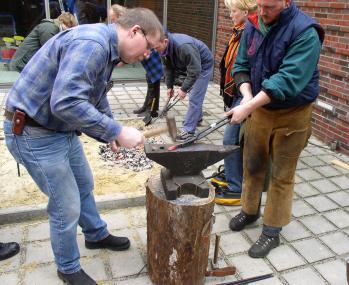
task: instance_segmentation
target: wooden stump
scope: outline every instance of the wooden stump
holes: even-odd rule
[[[214,189],[211,189],[208,198],[201,198],[191,195],[184,195],[175,200],[166,200],[165,194],[159,177],[151,176],[147,182],[146,189],[147,229],[147,256],[149,276],[153,283],[159,285],[199,285],[204,283],[205,274],[208,263],[208,259],[211,229],[214,221],[213,217],[214,207]]]

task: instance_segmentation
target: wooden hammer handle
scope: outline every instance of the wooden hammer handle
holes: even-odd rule
[[[153,137],[168,131],[168,127],[166,126],[164,127],[156,128],[148,130],[144,132],[143,131],[143,135],[147,138]]]

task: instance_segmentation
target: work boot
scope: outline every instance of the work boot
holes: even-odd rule
[[[137,109],[133,111],[133,114],[138,114],[136,115],[144,113],[146,111],[146,107],[145,106],[141,106],[143,107]]]
[[[280,240],[279,236],[275,236],[275,237],[268,236],[262,233],[258,239],[252,246],[249,250],[248,253],[250,257],[255,258],[262,258],[266,256],[272,249],[278,247],[280,244]]]
[[[119,237],[109,234],[109,236],[108,236],[102,240],[95,242],[85,240],[85,247],[89,249],[97,249],[104,248],[109,249],[114,251],[118,251],[127,250],[130,246],[130,240],[126,237]]]
[[[0,242],[0,260],[4,260],[9,258],[15,255],[20,251],[20,247],[18,243],[15,242],[3,243]]]
[[[187,132],[183,130],[178,134],[177,133],[176,140],[177,141],[185,141],[193,137],[194,136],[194,132]]]
[[[227,187],[223,186],[219,186],[215,187],[215,197],[214,202],[217,204],[230,206],[228,205],[240,205],[241,203],[241,192],[239,191],[235,191],[231,190]]]
[[[249,215],[245,213],[241,210],[241,211],[239,214],[232,218],[229,224],[230,229],[233,231],[241,231],[245,226],[257,221],[260,216],[260,213],[258,209],[258,214],[254,215]]]
[[[57,270],[57,274],[60,279],[65,283],[68,285],[97,285],[97,283],[88,275],[81,269],[80,270],[74,273],[70,274],[66,274],[61,272]]]

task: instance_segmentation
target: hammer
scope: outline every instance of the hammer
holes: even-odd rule
[[[173,142],[174,141],[176,140],[177,130],[175,118],[173,114],[169,114],[166,118],[166,126],[152,129],[148,130],[143,132],[143,135],[147,138],[156,136],[163,133],[168,132]]]

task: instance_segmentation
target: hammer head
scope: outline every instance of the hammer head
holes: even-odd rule
[[[173,113],[168,113],[166,117],[166,121],[168,130],[168,132],[170,136],[173,141],[176,141],[177,130],[175,118]]]

